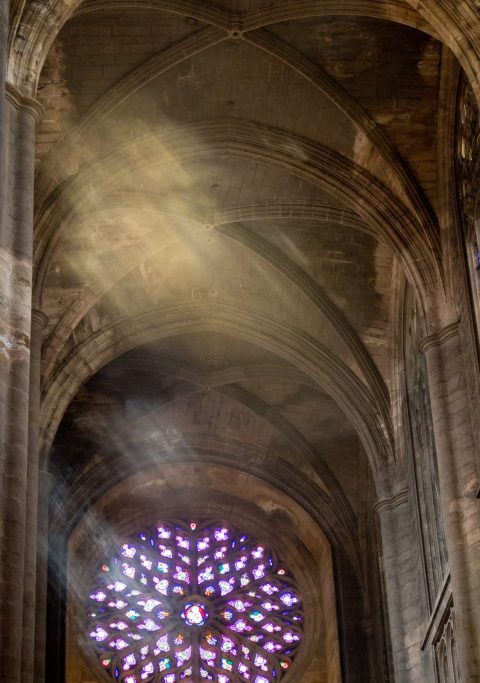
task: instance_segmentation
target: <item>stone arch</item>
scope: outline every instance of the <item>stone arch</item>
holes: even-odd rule
[[[402,7],[400,9],[395,2],[385,2],[379,3],[372,0],[364,0],[360,3],[352,3],[347,0],[340,2],[328,2],[323,10],[318,8],[318,3],[311,0],[301,3],[288,1],[283,3],[277,3],[274,8],[251,13],[247,18],[197,0],[122,0],[114,5],[123,9],[132,8],[157,9],[193,17],[199,21],[232,32],[241,29],[252,30],[268,24],[302,17],[341,14],[383,18],[419,28],[425,31],[433,31],[428,20],[422,20],[417,11]],[[81,6],[81,0],[49,0],[39,6],[31,6],[21,3],[12,19],[10,41],[9,81],[30,96],[35,95],[39,75],[47,54],[61,28]],[[112,5],[107,0],[101,3],[85,4],[84,11]]]
[[[266,53],[276,60],[284,63],[336,106],[350,121],[371,147],[366,156],[375,155],[377,160],[372,163],[379,168],[376,176],[391,178],[398,186],[399,195],[406,201],[419,220],[435,232],[436,221],[427,200],[408,169],[402,162],[390,141],[373,119],[359,104],[322,69],[267,31],[258,30],[244,34],[246,42],[255,48]],[[57,144],[42,165],[37,180],[36,197],[40,204],[53,188],[57,168],[65,156],[65,149],[83,145],[81,140],[120,105],[155,78],[182,62],[228,39],[229,35],[220,29],[209,26],[188,36],[144,61],[111,86],[100,98],[95,101]]]
[[[333,302],[327,293],[318,285],[298,266],[278,249],[253,233],[244,222],[251,218],[267,218],[271,216],[271,209],[263,211],[261,207],[257,207],[257,211],[229,213],[228,218],[233,221],[227,223],[221,214],[214,222],[215,232],[240,245],[265,261],[298,288],[299,292],[311,301],[341,338],[363,374],[373,394],[383,406],[384,413],[388,414],[389,396],[387,388],[382,377],[357,333],[344,314]],[[71,305],[44,345],[43,353],[44,377],[52,370],[66,341],[79,322],[91,309],[106,291],[106,286],[98,295],[94,292],[85,293],[78,302]],[[349,224],[359,230],[363,227],[357,216],[344,216],[330,207],[306,207],[302,204],[302,212],[298,215],[314,217],[324,220],[328,217],[338,216],[339,222]],[[113,286],[139,265],[134,259],[118,276],[118,281],[109,277],[109,283],[113,281]],[[156,243],[149,250],[149,255],[153,256],[158,252]],[[292,216],[291,210],[285,207],[286,215]],[[163,240],[158,249],[163,248]],[[183,234],[178,236],[179,242]]]
[[[93,457],[100,463],[95,469],[94,480],[101,468],[109,472],[108,451],[112,448],[119,453],[120,459],[124,454],[124,443],[131,444],[131,451],[135,452],[135,444],[139,443],[138,438],[130,436],[133,431],[139,430],[142,436],[147,433],[142,425],[160,417],[176,403],[180,403],[201,391],[211,392],[223,397],[240,407],[245,407],[254,415],[262,420],[281,436],[322,481],[324,494],[328,490],[330,510],[329,515],[343,524],[346,533],[356,534],[356,529],[354,513],[342,486],[323,456],[322,451],[312,445],[294,424],[273,407],[236,383],[249,376],[258,384],[285,376],[284,367],[281,372],[274,365],[270,368],[259,365],[252,367],[232,368],[213,373],[199,373],[176,363],[160,362],[150,369],[153,375],[160,365],[161,375],[187,383],[171,400],[159,406],[147,406],[135,413],[122,423],[112,438],[107,436]],[[203,452],[220,448],[219,443],[225,440],[224,436],[210,437],[195,435],[195,447],[189,434],[188,441],[190,446]],[[147,444],[148,448],[162,447],[168,452],[168,436],[162,435],[161,446],[156,442]],[[91,494],[92,487],[88,480],[84,485],[87,496]],[[236,452],[231,438],[227,452]],[[243,445],[238,454],[240,462],[244,454]],[[82,509],[84,502],[78,500],[78,508]],[[268,454],[258,455],[264,461]],[[307,377],[301,376],[301,381],[308,381]],[[172,448],[176,440],[172,436]],[[315,388],[319,386],[311,382]],[[121,444],[118,450],[116,444]]]
[[[349,203],[382,239],[386,240],[400,257],[408,277],[415,288],[424,307],[428,307],[432,287],[437,289],[443,278],[439,256],[438,235],[426,226],[417,222],[408,209],[379,181],[357,165],[331,150],[280,130],[255,124],[224,120],[184,126],[159,134],[152,134],[138,138],[78,172],[62,189],[60,195],[66,201],[56,201],[52,206],[48,201],[37,217],[37,232],[36,269],[37,277],[44,273],[48,263],[40,263],[52,238],[57,239],[67,224],[73,208],[82,207],[82,212],[112,190],[115,181],[136,169],[145,168],[166,158],[184,161],[196,156],[217,154],[255,159],[279,168],[284,168],[301,178],[324,188],[333,195]],[[129,157],[133,153],[134,163]]]
[[[420,3],[415,0],[407,0],[408,5],[414,6],[438,35],[440,39],[454,54],[465,72],[475,94],[477,101],[480,107],[480,40],[478,34],[478,5],[471,0],[466,0],[462,3],[458,3],[451,0],[424,0]]]
[[[41,412],[41,425],[44,452],[48,449],[65,410],[81,384],[103,365],[113,358],[130,349],[152,340],[198,331],[211,330],[230,333],[268,349],[288,361],[314,379],[331,396],[355,427],[367,453],[375,477],[382,465],[393,458],[393,448],[389,416],[381,416],[381,412],[367,389],[346,366],[335,358],[332,353],[308,336],[275,321],[259,317],[252,311],[216,301],[168,306],[139,315],[138,320],[125,320],[104,330],[78,347],[57,371],[45,388]]]
[[[465,71],[479,101],[480,95],[480,50],[474,28],[477,15],[477,10],[471,1],[464,2],[460,11],[447,1],[427,0],[419,5],[418,0],[407,0],[412,9],[393,2],[378,3],[371,0],[364,0],[360,3],[352,3],[347,0],[326,3],[321,11],[314,0],[298,3],[289,1],[280,4],[273,9],[256,12],[245,18],[198,1],[176,0],[142,0],[138,3],[144,8],[152,9],[156,8],[185,15],[227,31],[252,30],[275,22],[308,16],[331,15],[352,15],[382,18],[412,26],[439,37],[454,53]],[[9,40],[10,54],[8,73],[9,81],[27,95],[35,96],[39,74],[47,54],[59,31],[79,7],[82,0],[51,0],[38,6],[30,6],[20,3],[11,21],[11,32]],[[138,6],[134,0],[122,0],[122,9]]]
[[[359,542],[358,531],[353,521],[324,485],[302,476],[298,470],[266,453],[262,447],[247,445],[221,435],[210,435],[190,434],[180,440],[176,435],[150,440],[147,434],[142,441],[127,438],[122,444],[122,449],[115,453],[115,459],[99,459],[99,466],[81,476],[66,497],[64,505],[58,508],[51,528],[56,531],[65,528],[69,534],[88,508],[102,498],[111,486],[121,485],[122,481],[152,469],[158,464],[172,466],[178,463],[190,463],[192,467],[198,466],[202,463],[232,468],[259,478],[302,504],[318,521],[331,544],[343,547],[360,583],[363,581],[363,571],[359,561]],[[103,450],[94,455],[106,456]]]
[[[340,681],[338,634],[334,602],[332,550],[315,506],[306,509],[294,493],[285,494],[281,482],[266,481],[253,471],[235,468],[208,458],[197,461],[170,463],[131,475],[127,480],[115,486],[98,500],[70,534],[70,568],[75,585],[84,585],[95,563],[101,560],[102,540],[157,521],[162,514],[172,519],[179,514],[179,500],[183,501],[182,490],[197,491],[195,496],[190,493],[187,507],[190,515],[225,518],[272,543],[285,528],[283,555],[297,577],[300,588],[310,602],[306,609],[306,629],[302,649],[290,671],[284,678],[285,682],[296,680],[301,677],[313,682],[319,674],[331,681]],[[336,660],[336,667],[324,661],[324,670],[319,669],[318,650],[323,658]],[[92,537],[98,538],[95,554],[88,551]],[[134,511],[120,502],[129,496],[134,504]],[[168,486],[167,481],[182,481],[182,487]],[[206,491],[199,493],[195,481]],[[152,495],[156,500],[158,505],[151,507]],[[331,648],[338,653],[332,658]],[[186,503],[182,502],[183,517]],[[328,643],[320,644],[326,636]],[[321,613],[327,604],[326,614]],[[85,557],[81,563],[77,557]]]

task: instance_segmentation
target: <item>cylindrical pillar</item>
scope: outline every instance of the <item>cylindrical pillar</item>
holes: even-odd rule
[[[29,410],[29,431],[28,450],[25,553],[24,576],[23,615],[22,683],[32,683],[34,679],[35,637],[35,615],[37,563],[38,550],[37,543],[38,510],[39,498],[39,420],[42,329],[46,326],[47,318],[41,311],[33,308],[31,323]]]
[[[52,474],[40,468],[38,483],[38,509],[37,542],[36,588],[34,658],[34,683],[45,683],[45,663],[46,641],[47,615],[48,569],[48,539],[49,517],[49,497],[53,479]]]
[[[5,94],[7,61],[7,42],[8,36],[9,6],[9,2],[0,2],[0,235],[5,221],[6,211],[5,201],[6,193],[6,148],[7,144],[6,125],[6,98]]]
[[[5,173],[6,191],[3,195],[4,204],[0,229],[0,478],[1,491],[0,502],[0,584],[2,588],[0,595],[0,670],[4,679],[13,683],[18,683],[21,679],[22,639],[25,545],[29,419],[30,334],[31,322],[33,218],[33,193],[35,128],[42,109],[35,101],[23,97],[7,83],[5,125],[7,147]]]
[[[447,542],[455,618],[456,638],[462,683],[480,683],[480,501],[475,497],[479,484],[475,447],[470,413],[467,384],[458,324],[455,323],[424,339],[421,346],[426,357],[434,432],[437,454],[441,501]]]

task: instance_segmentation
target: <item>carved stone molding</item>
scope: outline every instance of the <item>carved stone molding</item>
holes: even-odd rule
[[[458,335],[459,331],[459,322],[457,321],[450,324],[433,334],[425,337],[420,341],[419,346],[420,351],[425,354],[427,352],[432,348],[440,346],[453,337]]]
[[[438,675],[441,682],[460,683],[460,675],[458,659],[455,624],[455,613],[450,580],[450,575],[448,574],[440,591],[430,619],[422,646],[422,650],[433,648]]]
[[[18,110],[23,110],[29,112],[34,118],[37,123],[43,118],[45,111],[41,103],[34,99],[23,95],[17,88],[9,83],[6,83],[6,87],[5,94],[8,101]]]
[[[452,602],[452,595],[450,578],[450,574],[448,573],[445,578],[442,586],[436,598],[427,627],[424,639],[422,645],[422,651],[429,645],[432,645],[439,634],[440,629],[445,619],[446,612],[450,609]]]
[[[39,309],[33,308],[31,314],[32,323],[35,323],[42,331],[47,326],[48,322],[48,316]]]
[[[408,489],[403,489],[391,497],[376,502],[373,507],[375,511],[379,514],[383,513],[385,511],[390,511],[408,502]]]

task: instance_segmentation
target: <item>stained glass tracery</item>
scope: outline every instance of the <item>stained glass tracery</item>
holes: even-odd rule
[[[102,666],[114,680],[123,683],[171,683],[209,681],[220,683],[272,683],[278,681],[289,668],[301,642],[303,623],[301,597],[291,573],[277,558],[275,552],[253,538],[225,524],[189,522],[176,522],[157,525],[125,540],[109,562],[101,567],[95,585],[89,595],[88,635]]]

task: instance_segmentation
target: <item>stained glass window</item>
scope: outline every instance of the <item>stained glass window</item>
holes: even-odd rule
[[[463,73],[459,81],[456,134],[457,140],[456,175],[459,200],[459,206],[466,260],[470,278],[470,287],[473,300],[477,332],[477,343],[480,350],[480,192],[479,188],[480,174],[480,114],[475,95],[465,75]]]
[[[292,575],[273,550],[229,525],[193,521],[159,524],[124,540],[99,571],[89,596],[88,627],[89,638],[102,666],[114,680],[124,683],[169,683],[211,681],[218,683],[270,683],[278,681],[289,668],[301,642],[303,621],[301,597]]]

